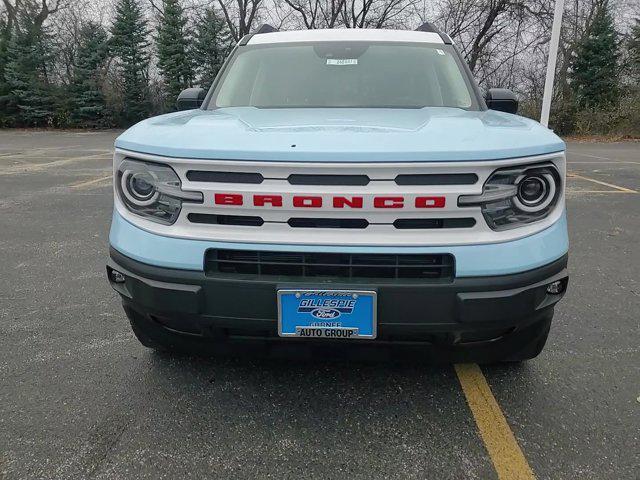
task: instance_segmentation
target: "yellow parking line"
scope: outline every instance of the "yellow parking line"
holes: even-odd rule
[[[573,173],[571,173],[566,176],[573,178],[576,178],[595,183],[601,185],[609,187],[627,193],[639,193],[636,191],[628,188],[615,185],[591,178],[580,175]]]
[[[495,469],[500,480],[527,480],[536,479],[507,422],[479,366],[475,364],[455,364],[455,370],[470,408],[472,412],[481,436]]]
[[[624,194],[635,193],[633,192],[629,192],[617,190],[577,190],[569,189],[568,188],[567,193],[576,194]]]
[[[640,162],[633,161],[611,160],[613,161],[608,160],[604,160],[602,161],[567,161],[567,164],[591,164],[596,165],[607,164],[605,165],[614,164],[629,164],[640,165]]]
[[[89,186],[96,184],[101,183],[107,180],[111,180],[112,176],[113,175],[108,175],[108,176],[97,178],[92,180],[86,181],[71,185],[70,188],[76,189],[80,189]]]

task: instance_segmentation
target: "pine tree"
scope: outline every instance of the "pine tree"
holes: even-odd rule
[[[7,82],[5,73],[8,61],[8,49],[10,41],[10,30],[8,25],[4,18],[0,18],[0,127],[10,126],[13,122],[13,117],[15,113],[15,106],[12,98],[9,85]]]
[[[79,43],[74,70],[74,76],[71,90],[72,100],[71,120],[74,125],[83,126],[99,126],[103,121],[106,110],[105,101],[99,80],[100,73],[108,54],[107,33],[101,25],[90,22],[80,28],[79,35]]]
[[[635,24],[632,28],[631,33],[628,44],[629,57],[632,74],[637,82],[640,81],[640,18],[635,19]]]
[[[5,71],[8,60],[8,47],[10,40],[10,30],[8,25],[4,18],[0,18],[0,97],[9,94],[9,89],[5,77]]]
[[[206,9],[203,16],[198,19],[195,28],[194,51],[197,59],[196,66],[197,82],[202,88],[207,88],[211,85],[233,45],[233,39],[225,21],[216,11],[213,7]]]
[[[600,5],[584,38],[578,43],[571,67],[571,83],[579,108],[600,107],[617,103],[619,91],[618,87],[619,71],[617,62],[618,58],[618,46],[617,35],[607,0],[604,0]]]
[[[55,111],[55,101],[52,94],[53,89],[48,80],[48,70],[53,60],[51,53],[50,38],[46,30],[34,23],[32,15],[25,12],[19,17],[19,24],[15,26],[7,46],[7,62],[4,73],[8,89],[17,107],[16,124],[27,126],[47,126],[52,124]]]
[[[150,111],[150,105],[148,91],[148,75],[149,55],[147,51],[149,44],[147,22],[143,15],[140,5],[134,0],[118,0],[114,22],[111,29],[111,52],[120,60],[120,71],[123,82],[123,103],[119,115],[123,124],[130,125],[148,116]]]
[[[193,79],[193,67],[191,58],[189,54],[189,39],[186,34],[186,19],[179,0],[163,0],[163,10],[160,20],[156,40],[158,56],[158,67],[163,78],[165,86],[165,100],[166,108],[173,110],[178,96],[183,89],[191,86]]]

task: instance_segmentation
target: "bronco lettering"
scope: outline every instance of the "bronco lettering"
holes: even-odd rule
[[[245,195],[238,193],[214,193],[214,201],[215,205],[234,206],[240,206],[251,204],[256,207],[277,208],[287,207],[292,208],[325,208],[341,209],[345,208],[362,209],[365,205],[365,198],[361,196],[335,196],[325,200],[322,196],[295,195],[286,201],[282,194],[256,194],[250,197],[251,201],[245,202]],[[378,209],[389,208],[398,209],[410,207],[410,203],[405,202],[405,196],[377,196],[372,198],[371,207]],[[446,203],[446,196],[430,196],[428,197],[416,197],[414,203],[415,209],[423,209],[444,208]]]

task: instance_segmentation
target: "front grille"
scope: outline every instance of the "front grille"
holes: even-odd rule
[[[363,229],[368,227],[369,223],[366,219],[336,218],[290,218],[287,223],[294,228],[340,228]]]
[[[397,219],[391,224],[397,229],[405,230],[412,229],[447,229],[472,228],[476,223],[475,218],[419,218]],[[371,223],[365,219],[352,218],[321,218],[293,217],[288,219],[286,223],[293,228],[340,229],[366,229]],[[196,213],[190,213],[186,216],[191,223],[215,225],[244,226],[261,227],[266,224],[280,224],[284,222],[273,222],[265,221],[261,216],[227,215]],[[388,225],[383,222],[376,225]]]
[[[264,221],[261,217],[257,216],[227,215],[208,214],[198,213],[189,213],[187,217],[190,222],[200,224],[223,225],[246,226],[254,226],[258,227],[263,225]]]
[[[490,241],[493,234],[487,226],[480,208],[458,206],[458,198],[463,195],[478,195],[488,177],[497,167],[489,162],[421,162],[417,161],[359,162],[316,162],[281,160],[272,161],[215,159],[204,161],[182,159],[176,170],[185,190],[202,192],[204,203],[196,205],[185,203],[175,224],[171,227],[176,236],[247,245],[319,245],[413,247],[432,245],[463,245]]]
[[[370,180],[367,175],[346,175],[324,174],[320,175],[306,174],[291,174],[288,178],[288,182],[293,185],[305,185],[328,186],[364,186],[369,184]]]
[[[472,185],[478,182],[478,176],[473,173],[463,173],[461,174],[400,174],[395,177],[395,183],[399,185],[411,186],[428,185]]]
[[[263,276],[283,276],[307,278],[323,277],[352,278],[371,278],[392,279],[396,278],[415,279],[424,279],[438,281],[450,281],[454,275],[454,257],[449,254],[366,254],[256,251],[246,250],[210,249],[205,253],[205,270],[207,274],[243,274]]]
[[[258,173],[237,172],[215,171],[211,171],[189,170],[186,174],[187,179],[194,182],[207,182],[226,183],[249,184],[260,184],[264,181],[264,177]]]
[[[418,218],[414,219],[398,219],[393,222],[393,225],[398,229],[441,229],[464,228],[472,228],[476,223],[474,218],[468,217],[470,218],[434,218],[422,219]]]

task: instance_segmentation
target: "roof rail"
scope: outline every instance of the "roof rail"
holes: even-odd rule
[[[438,29],[431,23],[429,22],[425,22],[417,28],[415,30],[417,31],[435,33],[440,33]]]
[[[256,34],[260,34],[276,32],[278,31],[278,29],[268,24],[262,24],[252,33]]]
[[[431,33],[435,33],[439,35],[444,43],[449,45],[453,43],[450,37],[446,34],[437,29],[433,24],[429,22],[425,22],[416,29],[416,31]]]
[[[263,34],[267,33],[278,32],[278,29],[268,24],[262,24],[253,32],[249,33],[245,35],[239,40],[238,45],[241,46],[247,45],[253,35],[258,34]]]

